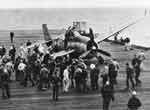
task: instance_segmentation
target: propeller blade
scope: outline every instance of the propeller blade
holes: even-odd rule
[[[87,51],[82,54],[81,54],[79,58],[83,58],[87,56],[91,51],[90,49],[89,51]]]
[[[111,57],[111,54],[108,52],[100,49],[96,49],[96,51],[101,53],[102,54],[106,56]]]

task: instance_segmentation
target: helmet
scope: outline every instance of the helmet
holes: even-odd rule
[[[5,68],[4,67],[4,72],[7,73],[7,69]]]
[[[91,64],[90,67],[92,69],[96,68],[95,67],[95,64]]]
[[[109,85],[111,83],[108,81],[107,80],[106,85]]]
[[[94,50],[97,48],[94,46],[91,48]]]
[[[135,95],[137,94],[136,91],[132,91],[132,95],[136,96]]]

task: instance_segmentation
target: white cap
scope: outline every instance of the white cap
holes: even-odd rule
[[[12,45],[10,48],[11,49],[13,49]]]
[[[91,48],[94,50],[97,48],[94,46]]]
[[[96,68],[95,67],[95,64],[91,64],[90,67],[92,69]]]
[[[136,91],[132,91],[132,95],[136,95],[137,94]]]
[[[47,49],[46,54],[49,54],[49,51]]]
[[[108,81],[107,80],[106,85],[109,85],[111,83]]]
[[[5,68],[4,67],[4,72],[7,73],[7,69]]]

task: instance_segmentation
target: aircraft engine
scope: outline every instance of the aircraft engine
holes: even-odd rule
[[[68,42],[68,47],[74,49],[78,52],[81,53],[86,51],[86,44],[78,42]]]
[[[58,51],[65,49],[64,48],[64,41],[61,39],[58,39],[54,40],[54,41],[52,45],[52,49],[53,48]]]
[[[91,39],[89,37],[80,35],[80,33],[76,31],[74,33],[75,38],[80,42],[86,44],[87,44],[87,42]]]

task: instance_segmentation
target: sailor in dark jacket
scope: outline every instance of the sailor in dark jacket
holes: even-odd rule
[[[46,90],[48,85],[47,83],[48,81],[48,76],[49,72],[48,69],[47,69],[45,64],[43,64],[41,65],[40,76],[38,88],[40,90]]]
[[[12,44],[13,42],[14,36],[14,32],[10,32],[10,40]]]
[[[26,46],[30,46],[32,44],[30,40],[28,40],[26,44]]]
[[[61,80],[59,76],[59,72],[58,74],[59,71],[55,71],[57,72],[54,72],[52,76],[52,80],[50,81],[52,81],[53,89],[52,88],[53,92],[52,97],[54,101],[57,101],[58,99],[59,87],[59,83],[60,85]]]
[[[108,74],[110,82],[110,83],[113,87],[115,83],[116,72],[115,71],[115,66],[112,62],[110,65],[109,63],[109,73]]]
[[[16,49],[14,45],[12,45],[9,51],[9,56],[10,56],[12,61],[14,62],[15,61]]]
[[[136,86],[139,84],[141,84],[141,81],[139,79],[141,70],[140,67],[141,62],[137,56],[135,55],[132,61],[132,65],[134,69],[135,75]]]
[[[6,49],[3,44],[0,52],[2,53],[0,53],[2,57],[6,54]]]
[[[102,80],[103,84],[103,87],[105,85],[109,78],[108,75],[109,69],[108,64],[109,63],[105,62],[104,70],[102,74],[101,75]]]
[[[5,69],[4,67],[3,72],[1,75],[1,79],[2,93],[2,98],[10,98],[10,94],[9,81],[9,76],[8,72],[6,68]]]
[[[130,67],[129,63],[127,63],[126,66],[126,86],[128,90],[129,88],[129,80],[131,82],[132,86],[133,89],[135,85],[133,79],[134,72],[133,68]]]
[[[92,90],[98,90],[98,83],[99,69],[93,64],[91,64],[90,67],[91,68],[90,72],[91,86]]]
[[[108,80],[105,85],[102,87],[101,92],[103,100],[103,110],[109,110],[109,107],[111,100],[114,101],[114,91],[112,86]]]
[[[127,105],[129,110],[138,110],[142,105],[141,101],[136,97],[136,91],[133,91],[132,94],[132,96],[129,100]]]
[[[25,69],[25,76],[24,83],[24,87],[27,87],[28,81],[29,80],[32,84],[33,87],[35,85],[32,77],[32,70],[31,72],[32,68],[30,64],[27,64],[26,68]]]

